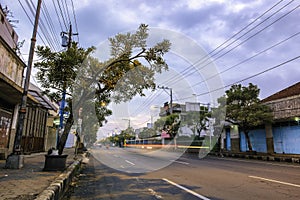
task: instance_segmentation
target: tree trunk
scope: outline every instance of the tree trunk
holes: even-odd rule
[[[62,155],[64,149],[68,136],[69,133],[74,122],[73,114],[71,110],[68,120],[67,118],[67,120],[63,133],[60,138],[60,140],[58,146],[58,151],[59,155]]]
[[[249,135],[249,131],[245,131],[244,133],[245,133],[246,138],[249,150],[250,151],[252,151],[252,149],[253,151],[252,146]]]

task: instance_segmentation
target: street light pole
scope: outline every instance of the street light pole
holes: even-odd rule
[[[62,98],[60,106],[60,120],[59,133],[57,137],[57,149],[58,147],[61,134],[62,135],[64,119],[64,110],[65,106],[66,92],[66,86],[67,88],[66,82],[67,81],[63,80],[63,89]],[[67,51],[70,49],[72,41],[72,37],[73,35],[77,35],[79,33],[72,33],[72,25],[70,22],[69,31],[68,33],[64,32],[61,33],[63,37],[65,35],[63,34],[68,34]],[[65,47],[63,43],[62,45],[64,47]]]
[[[30,78],[33,60],[34,52],[36,41],[36,36],[38,27],[38,23],[39,19],[42,0],[38,0],[36,12],[35,19],[34,27],[32,35],[30,49],[29,53],[28,64],[26,74],[23,91],[20,109],[19,110],[17,128],[14,142],[13,151],[12,155],[9,156],[6,162],[6,168],[8,168],[19,169],[23,167],[24,163],[24,157],[20,155],[22,154],[21,145],[22,136],[24,124],[27,108],[26,109],[27,103],[27,98],[30,81]]]

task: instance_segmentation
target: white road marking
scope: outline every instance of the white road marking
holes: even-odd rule
[[[203,200],[210,200],[210,199],[195,192],[187,188],[180,185],[165,178],[161,179],[183,190]]]
[[[114,154],[113,156],[117,158],[120,157],[118,155]]]
[[[300,189],[300,185],[295,184],[286,182],[279,181],[271,179],[263,178],[264,177],[252,176],[247,176],[250,178],[258,179],[271,182],[282,184],[295,187],[299,187]]]
[[[163,199],[162,196],[157,194],[157,192],[150,188],[147,190],[151,192],[150,193],[154,196],[155,196],[156,199]]]
[[[127,160],[125,160],[126,162],[132,165],[136,165],[135,164]]]
[[[175,160],[169,160],[172,162],[181,163],[179,164],[189,165],[189,163]]]
[[[124,169],[125,168],[122,164],[120,167]]]

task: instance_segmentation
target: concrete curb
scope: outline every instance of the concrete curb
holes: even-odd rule
[[[59,200],[64,195],[68,188],[70,183],[71,182],[73,178],[80,169],[80,164],[81,166],[82,159],[78,160],[77,160],[73,163],[60,175],[52,182],[48,188],[47,188],[34,199],[37,200]]]
[[[280,162],[295,163],[300,164],[300,158],[298,157],[289,156],[273,155],[251,155],[235,153],[228,153],[224,152],[226,153],[222,153],[222,156],[229,157],[238,158],[253,159],[267,161],[275,161]],[[213,154],[211,155],[219,156],[219,154],[217,153]]]

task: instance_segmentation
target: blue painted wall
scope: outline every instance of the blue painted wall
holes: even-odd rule
[[[266,134],[265,129],[259,129],[255,130],[251,130],[249,133],[250,140],[252,145],[253,151],[261,152],[266,153],[267,151],[266,138]],[[240,132],[240,150],[241,152],[245,152],[245,151],[249,150],[244,132]]]
[[[277,127],[273,127],[273,134],[274,148],[274,152],[279,153],[296,154],[300,154],[300,127],[299,125],[297,126],[287,126]]]
[[[228,127],[226,130],[226,150],[230,151],[231,149],[231,143],[230,130]]]

